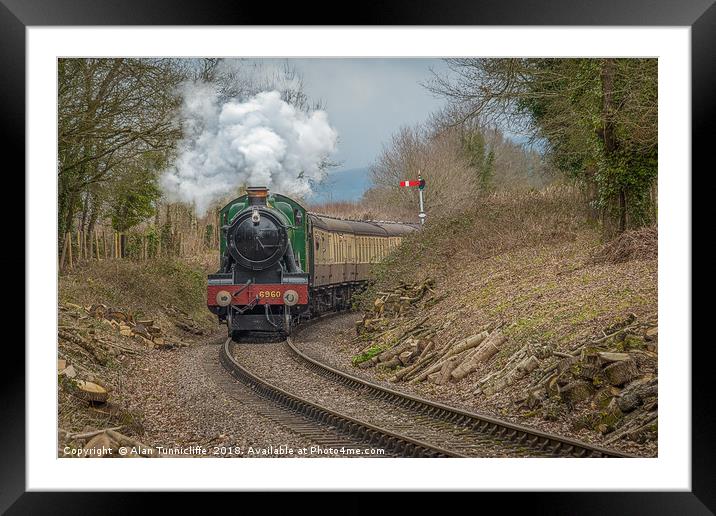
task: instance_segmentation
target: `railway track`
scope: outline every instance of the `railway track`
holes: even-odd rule
[[[266,399],[280,407],[283,412],[282,419],[291,418],[289,425],[323,446],[336,447],[350,447],[354,450],[366,449],[383,450],[384,456],[403,457],[460,457],[457,453],[395,433],[383,428],[360,421],[290,393],[258,377],[238,362],[232,352],[233,341],[229,338],[220,349],[220,360],[225,369],[237,380],[254,391],[260,397]],[[326,431],[341,436],[343,440],[333,441],[325,441]],[[313,422],[306,426],[306,421]],[[274,419],[278,415],[274,412]]]
[[[289,336],[285,343],[293,354],[315,372],[353,389],[361,391],[362,395],[385,401],[409,410],[436,421],[450,423],[479,434],[492,436],[509,443],[527,447],[538,452],[546,452],[550,456],[556,457],[597,458],[632,457],[616,451],[533,429],[487,416],[465,411],[460,409],[391,389],[352,375],[311,358],[300,350]]]
[[[534,457],[628,457],[618,452],[467,411],[400,392],[352,375],[317,361],[303,353],[289,337],[281,346],[291,355],[291,359],[322,378],[340,386],[362,402],[370,399],[373,405],[380,405],[381,413],[390,414],[390,418],[370,421],[358,414],[347,415],[348,407],[332,408],[287,391],[286,387],[281,387],[261,377],[240,364],[232,352],[233,343],[229,340],[222,346],[221,357],[222,364],[235,378],[251,388],[260,396],[273,402],[291,413],[312,421],[314,425],[331,428],[345,438],[383,448],[392,456],[437,457],[501,456]],[[503,455],[486,454],[486,450],[503,449]]]

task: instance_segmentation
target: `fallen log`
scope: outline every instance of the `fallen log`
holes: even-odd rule
[[[572,404],[576,404],[589,398],[590,398],[593,393],[593,387],[588,383],[581,380],[577,380],[566,385],[561,389],[560,393],[565,400]]]
[[[417,383],[425,380],[431,374],[439,371],[442,366],[443,362],[441,361],[442,357],[442,353],[438,351],[431,361],[430,359],[430,364],[424,363],[421,365],[425,366],[430,365],[425,369],[418,375],[412,377],[409,381],[409,383]]]
[[[442,385],[446,383],[450,380],[450,376],[452,372],[458,365],[461,362],[462,358],[460,355],[456,355],[442,362],[442,366],[440,369],[438,377],[434,380],[437,385]]]
[[[473,335],[453,345],[448,344],[440,350],[441,355],[438,360],[430,368],[426,370],[420,375],[412,380],[411,383],[415,383],[426,380],[429,375],[435,372],[439,372],[448,360],[455,356],[461,355],[470,350],[475,348],[483,342],[488,336],[488,332],[484,331],[483,332]],[[440,377],[441,384],[447,383],[449,377],[445,379]],[[458,360],[450,369],[451,373],[459,363]]]
[[[634,432],[642,429],[647,425],[655,423],[658,419],[658,414],[655,412],[647,412],[645,411],[637,415],[637,411],[635,411],[633,416],[622,426],[610,436],[610,438],[603,444],[610,445],[622,438],[627,437]]]
[[[398,354],[398,358],[400,362],[403,366],[408,366],[411,361],[411,360],[415,355],[415,351],[412,351],[408,350],[410,351],[405,351],[399,355]]]
[[[524,359],[506,374],[484,389],[483,392],[488,396],[502,390],[528,374],[540,366],[540,361],[533,355],[531,355]]]
[[[465,351],[476,347],[480,344],[488,337],[489,333],[486,331],[482,331],[463,340],[456,344],[446,353],[444,358],[448,358],[452,356],[456,355]]]
[[[630,355],[627,353],[600,352],[599,352],[597,354],[600,360],[604,363],[610,363],[623,361],[629,359]]]
[[[105,388],[95,383],[83,380],[76,380],[75,383],[79,396],[89,401],[93,402],[104,403],[108,397],[108,393]]]
[[[429,352],[430,352],[435,348],[435,344],[433,340],[429,340],[423,350],[421,351],[419,357],[418,355],[418,360],[421,360],[427,356]]]
[[[378,362],[384,362],[389,361],[395,357],[406,351],[410,350],[411,346],[417,346],[417,342],[410,338],[400,344],[400,340],[396,345],[389,349],[383,352],[378,355]]]
[[[611,385],[620,386],[630,381],[638,376],[638,369],[633,359],[626,360],[615,362],[604,368],[603,372],[607,380]]]
[[[404,381],[412,382],[417,376],[421,375],[435,364],[439,360],[440,356],[439,351],[433,351],[427,355],[424,359],[410,366],[408,371],[400,377],[404,379]]]
[[[419,370],[433,361],[437,356],[437,352],[434,351],[427,354],[423,358],[409,366],[397,371],[395,375],[388,380],[394,382],[399,381],[405,377],[406,379],[414,372]]]
[[[401,362],[398,356],[396,356],[387,361],[382,362],[378,362],[376,365],[377,368],[384,369],[391,369],[401,365]]]
[[[480,364],[488,360],[498,352],[501,346],[505,343],[507,339],[499,330],[495,330],[480,346],[476,348],[466,357],[464,361],[460,364],[452,371],[451,376],[453,380],[458,381],[477,369]]]

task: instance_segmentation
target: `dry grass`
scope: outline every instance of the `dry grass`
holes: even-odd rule
[[[590,258],[596,250],[601,248],[598,229],[587,224],[579,198],[568,188],[552,188],[545,191],[516,195],[494,195],[469,211],[432,221],[424,230],[406,239],[397,251],[376,267],[376,282],[358,301],[371,302],[377,290],[387,290],[402,281],[409,282],[431,277],[437,280],[437,291],[446,298],[426,312],[436,322],[447,318],[449,323],[438,338],[447,340],[460,338],[470,334],[478,326],[496,320],[504,322],[515,344],[537,341],[567,348],[634,312],[641,318],[655,317],[657,304],[657,262],[655,257],[622,263],[594,263]]]
[[[594,263],[613,263],[611,264],[623,263],[632,260],[646,260],[658,258],[658,228],[653,226],[625,232],[606,244],[595,252],[590,260]]]
[[[171,259],[141,262],[136,262],[129,260],[110,260],[86,263],[59,278],[59,303],[72,302],[83,306],[99,303],[148,315],[154,315],[168,305],[175,307],[187,313],[199,323],[206,325],[216,323],[206,308],[206,269],[202,260],[198,258],[191,263]]]
[[[401,281],[412,281],[417,276],[419,280],[429,276],[438,278],[450,274],[453,270],[476,265],[478,261],[518,248],[562,242],[574,242],[579,233],[588,228],[581,201],[572,189],[554,187],[546,190],[518,193],[500,193],[476,200],[472,208],[456,213],[446,208],[445,214],[439,214],[430,221],[421,232],[410,235],[399,248],[376,268],[378,283],[390,287]]]

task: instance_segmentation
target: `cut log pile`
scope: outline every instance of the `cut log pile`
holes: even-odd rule
[[[148,353],[150,349],[170,349],[185,345],[165,338],[160,327],[151,319],[136,316],[127,311],[116,309],[103,304],[96,304],[84,307],[70,303],[60,304],[61,315],[58,330],[58,385],[65,392],[75,398],[87,401],[91,405],[105,404],[110,396],[107,385],[112,382],[109,378],[113,377],[115,359],[120,362],[128,356],[135,356]]]
[[[412,283],[406,283],[402,282],[395,288],[387,292],[379,291],[372,305],[370,310],[366,311],[362,320],[356,322],[356,330],[359,336],[366,334],[378,333],[395,324],[394,318],[408,317],[421,309],[427,308],[438,302],[440,297],[435,295],[434,286],[434,280],[428,279],[422,282]]]
[[[458,381],[467,376],[497,353],[505,343],[507,339],[495,324],[489,324],[477,329],[474,335],[438,346],[432,337],[439,331],[426,324],[428,317],[411,316],[426,306],[430,306],[440,300],[433,289],[434,283],[431,279],[423,282],[410,284],[402,283],[390,292],[379,292],[371,308],[355,326],[359,337],[368,338],[370,344],[362,349],[354,358],[353,363],[361,368],[375,367],[390,370],[398,368],[389,380],[395,382],[401,381],[415,383],[426,381],[440,385],[453,381]]]
[[[162,335],[162,331],[160,327],[155,324],[154,320],[147,318],[135,318],[131,313],[109,307],[103,304],[96,304],[89,307],[88,313],[95,318],[108,322],[110,326],[119,331],[120,335],[132,338],[138,342],[149,348],[156,349],[172,347],[174,346],[168,343]]]
[[[182,346],[182,344],[164,337],[161,327],[151,318],[138,317],[127,311],[113,308],[103,304],[96,304],[84,307],[70,303],[66,303],[63,308],[82,311],[99,320],[110,329],[117,331],[121,336],[133,338],[137,342],[150,349],[169,349]],[[106,347],[107,343],[100,340],[100,344]]]
[[[352,360],[360,368],[373,368],[388,374],[389,382],[426,383],[442,386],[468,378],[473,381],[472,396],[509,398],[528,414],[541,414],[546,419],[570,418],[577,429],[586,427],[607,435],[609,442],[623,438],[640,442],[657,438],[657,367],[658,331],[655,320],[640,321],[632,314],[587,341],[578,343],[565,351],[557,351],[552,344],[521,344],[508,340],[510,325],[495,322],[476,328],[472,335],[442,344],[438,335],[446,326],[434,328],[419,308],[436,298],[432,282],[399,285],[393,291],[379,292],[371,308],[356,325],[358,338],[369,342]]]
[[[548,412],[554,411],[554,401],[561,403],[570,411],[581,414],[574,423],[575,429],[588,428],[603,434],[610,434],[605,442],[609,444],[623,438],[639,442],[657,438],[658,402],[657,397],[658,385],[656,348],[658,329],[650,324],[638,324],[633,317],[626,325],[580,346],[572,353],[553,352],[556,362],[537,371],[535,378],[516,401],[518,405],[531,410],[542,410],[543,417],[550,419]],[[483,391],[487,396],[495,392],[488,388]]]

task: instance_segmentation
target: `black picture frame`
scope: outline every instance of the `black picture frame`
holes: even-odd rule
[[[713,0],[610,0],[592,1],[556,0],[548,1],[490,0],[478,2],[396,1],[389,3],[355,4],[346,18],[340,17],[345,7],[314,6],[310,9],[299,3],[277,9],[262,3],[245,4],[226,0],[205,0],[198,2],[175,0],[114,1],[80,0],[0,0],[0,94],[2,138],[0,142],[5,157],[19,158],[15,170],[24,169],[25,125],[25,30],[27,26],[140,25],[315,25],[319,22],[329,25],[526,25],[691,26],[692,132],[692,156],[694,162],[703,161],[715,135],[713,119],[716,87],[714,64],[716,29],[716,7]],[[692,492],[601,493],[513,493],[509,495],[510,503],[530,503],[537,513],[562,514],[710,514],[716,509],[716,472],[714,446],[716,411],[710,401],[712,371],[707,357],[709,346],[707,341],[692,346]],[[20,346],[6,339],[3,362],[6,366],[1,376],[0,432],[3,449],[0,455],[0,510],[13,514],[105,514],[124,513],[146,507],[146,500],[128,493],[25,493],[25,456],[27,444],[25,434],[25,356]],[[30,273],[21,254],[12,258],[3,257],[6,271],[24,269],[26,277]],[[25,190],[24,181],[19,180],[15,190]]]

